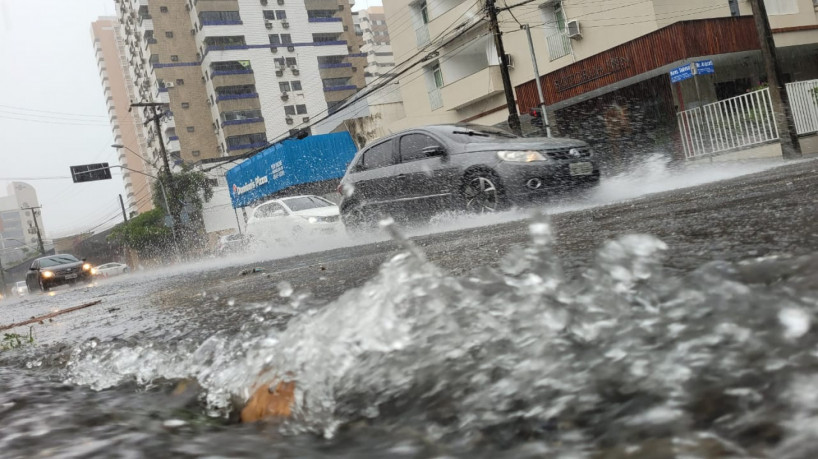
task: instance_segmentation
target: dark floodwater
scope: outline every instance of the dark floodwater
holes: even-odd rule
[[[461,278],[449,275],[428,262],[410,246],[383,266],[375,278],[328,304],[319,304],[282,283],[267,303],[234,306],[247,316],[244,325],[163,338],[161,326],[126,340],[91,340],[76,345],[20,348],[0,354],[0,447],[3,457],[575,457],[818,457],[818,346],[814,324],[818,310],[818,256],[753,259],[737,264],[713,261],[683,275],[665,269],[665,243],[649,235],[630,235],[605,243],[583,276],[567,280],[552,249],[551,227],[544,219],[530,223],[531,243],[508,254],[499,269],[480,268]],[[258,380],[295,380],[297,391],[291,420],[245,426],[236,422],[236,411]]]

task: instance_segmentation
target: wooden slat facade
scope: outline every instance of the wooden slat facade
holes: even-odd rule
[[[551,105],[644,73],[678,61],[695,57],[754,50],[760,47],[756,30],[752,17],[730,17],[688,21],[673,24],[606,51],[582,60],[541,77],[546,104]],[[519,109],[523,113],[538,105],[538,99],[535,81],[533,79],[515,88]]]

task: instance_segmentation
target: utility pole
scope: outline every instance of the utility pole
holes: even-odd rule
[[[786,90],[783,84],[783,73],[777,58],[775,44],[766,9],[763,0],[749,0],[759,38],[762,57],[767,75],[769,90],[775,118],[781,142],[784,158],[796,158],[801,156],[801,150]]]
[[[129,221],[128,220],[128,219],[125,208],[123,198],[121,194],[119,194],[119,199],[121,206],[123,217],[125,222]]]
[[[153,118],[146,120],[146,124],[153,121],[156,130],[160,145],[160,149],[166,173],[170,180],[172,176],[169,161],[162,134],[160,121],[162,115],[158,111],[158,107],[168,105],[164,103],[152,102],[142,102],[138,103],[132,103],[130,107],[151,107],[153,111]]]
[[[493,35],[496,50],[498,54],[503,85],[509,114],[508,119],[509,127],[514,134],[521,135],[521,125],[515,100],[515,97],[509,74],[508,63],[502,39],[502,33],[498,24],[496,0],[486,0],[486,7],[489,19],[490,30]]]
[[[45,256],[45,253],[42,236],[40,230],[37,218],[38,214],[37,210],[41,209],[41,207],[29,207],[25,208],[21,208],[21,210],[30,210],[32,213],[33,219],[37,234],[38,240],[38,247],[40,252],[42,256]]]
[[[541,111],[541,115],[546,132],[547,137],[552,137],[551,130],[549,123],[541,80],[532,38],[529,25],[525,24],[520,26],[526,31],[535,78],[536,85],[538,92],[539,100]]]

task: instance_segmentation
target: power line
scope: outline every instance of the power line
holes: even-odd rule
[[[108,118],[104,115],[98,115],[82,114],[61,112],[51,111],[32,109],[24,107],[19,107],[7,105],[0,104],[0,107],[4,108],[9,109],[42,113],[61,115],[75,116],[82,117],[87,117]]]

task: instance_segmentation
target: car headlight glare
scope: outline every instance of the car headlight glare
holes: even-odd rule
[[[86,271],[92,269],[92,266],[90,264],[86,263],[81,267]]]
[[[497,154],[500,159],[504,161],[515,162],[524,162],[545,161],[548,159],[538,151],[530,150],[526,150],[524,151],[498,151]]]
[[[91,272],[92,275],[96,275],[98,272],[96,268],[91,268],[90,272]]]
[[[310,217],[307,219],[309,223],[314,224],[318,222],[319,221],[318,218],[314,217]]]
[[[54,276],[54,273],[50,271],[44,271],[40,273],[43,278],[50,278]]]

